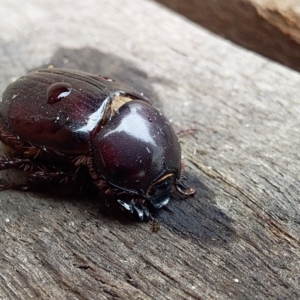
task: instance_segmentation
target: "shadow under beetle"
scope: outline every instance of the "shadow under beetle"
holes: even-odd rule
[[[8,157],[4,153],[0,159],[0,170],[15,168],[25,171],[28,175],[26,184],[9,184],[0,186],[1,190],[10,188],[25,189],[45,181],[76,182],[80,170],[86,168],[92,181],[100,192],[107,206],[117,206],[147,222],[151,216],[149,209],[158,209],[167,204],[173,187],[180,193],[187,196],[193,195],[195,190],[186,188],[180,180],[181,170],[181,149],[178,138],[165,116],[158,110],[152,106],[148,99],[130,87],[112,79],[78,71],[48,68],[32,72],[9,85],[2,95],[0,106],[0,140],[13,151],[13,157]]]

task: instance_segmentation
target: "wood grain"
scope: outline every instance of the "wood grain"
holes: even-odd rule
[[[299,0],[220,0],[216,1],[196,0],[185,1],[173,0],[156,0],[215,33],[228,39],[239,45],[285,65],[300,72],[300,4]]]
[[[182,137],[186,182],[197,189],[197,196],[185,200],[176,194],[167,209],[159,213],[160,230],[155,235],[150,224],[132,222],[123,217],[104,213],[100,200],[85,194],[72,193],[53,187],[48,190],[26,192],[6,191],[0,193],[0,299],[255,299],[296,299],[300,297],[300,242],[299,173],[300,76],[292,71],[239,48],[209,33],[151,1],[130,1],[87,0],[83,2],[30,0],[20,6],[17,0],[1,0],[0,71],[0,93],[12,80],[35,68],[51,64],[57,67],[75,68],[94,73],[107,75],[126,82],[143,92],[168,116],[177,130],[195,128],[198,132]],[[1,171],[1,182],[18,179],[21,174]]]

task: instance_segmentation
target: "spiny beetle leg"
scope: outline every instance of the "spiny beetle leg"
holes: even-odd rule
[[[3,155],[2,156],[0,160],[0,170],[13,169],[21,169],[25,171],[28,169],[30,169],[34,168],[35,164],[35,163],[31,162],[33,161],[29,159],[17,158],[13,158],[11,159]]]

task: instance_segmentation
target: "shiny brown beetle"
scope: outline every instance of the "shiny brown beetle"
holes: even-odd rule
[[[194,194],[194,189],[186,189],[180,180],[181,168],[181,150],[178,138],[165,116],[151,105],[149,100],[128,86],[109,78],[71,70],[49,68],[32,72],[9,85],[2,95],[0,106],[0,140],[14,151],[14,156],[10,158],[4,155],[0,160],[0,170],[15,168],[23,170],[29,175],[26,185],[11,184],[1,185],[0,189],[16,188],[24,189],[44,181],[76,181],[80,170],[86,169],[108,206],[115,204],[126,211],[137,215],[140,220],[147,220],[151,217],[148,208],[158,209],[168,203],[173,186],[182,194],[190,196]]]

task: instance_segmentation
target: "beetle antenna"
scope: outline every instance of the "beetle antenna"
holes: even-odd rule
[[[181,130],[177,132],[178,137],[183,137],[183,136],[198,132],[199,130],[194,128],[191,128],[187,129]]]
[[[178,192],[186,196],[191,196],[195,195],[196,192],[195,189],[191,188],[187,188],[180,180],[176,179],[175,183],[175,187]]]

